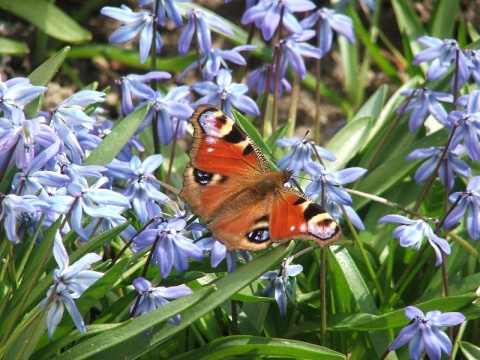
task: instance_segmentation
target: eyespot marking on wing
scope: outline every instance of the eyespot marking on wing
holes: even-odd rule
[[[195,181],[196,182],[201,185],[206,185],[210,182],[213,177],[213,174],[208,172],[206,172],[196,169],[193,170]]]
[[[228,176],[221,175],[219,174],[215,174],[208,172],[207,172],[194,168],[193,171],[195,182],[199,184],[204,186],[209,184],[212,183],[223,183],[228,180]]]
[[[269,228],[267,227],[261,227],[251,231],[246,234],[247,239],[252,242],[257,243],[262,243],[269,240],[270,239],[270,235]]]

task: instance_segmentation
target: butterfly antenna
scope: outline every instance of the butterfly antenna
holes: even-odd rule
[[[311,146],[320,164],[325,167],[324,162],[323,164],[323,160],[320,155],[314,143],[315,142],[310,142],[310,146]]]

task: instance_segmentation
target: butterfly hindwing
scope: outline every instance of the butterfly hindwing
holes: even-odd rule
[[[339,240],[341,236],[341,229],[332,217],[319,205],[310,199],[302,193],[291,188],[283,187],[279,192],[272,205],[270,226],[272,239],[276,242],[282,242],[295,239],[304,240],[313,240],[322,248],[329,244]]]

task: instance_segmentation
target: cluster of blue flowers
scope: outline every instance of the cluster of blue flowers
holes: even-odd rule
[[[210,253],[213,268],[226,258],[229,273],[234,270],[239,256],[248,262],[252,257],[245,251],[228,252],[223,244],[211,238],[198,239],[206,229],[196,222],[187,225],[184,212],[161,191],[154,173],[163,163],[162,155],[150,155],[142,161],[133,153],[146,150],[137,135],[145,128],[154,125],[154,134],[164,146],[185,136],[187,119],[192,115],[194,107],[202,103],[218,105],[233,118],[233,108],[255,116],[260,113],[257,104],[247,94],[250,90],[260,94],[274,91],[274,76],[269,76],[269,71],[274,71],[281,84],[278,95],[290,89],[286,74],[289,67],[300,79],[306,76],[305,57],[319,59],[330,52],[334,31],[354,43],[352,20],[330,9],[319,9],[309,0],[275,0],[247,1],[241,24],[255,24],[265,40],[271,40],[284,27],[289,33],[276,39],[279,61],[252,71],[245,85],[234,82],[228,62],[243,66],[247,63],[240,53],[253,50],[255,46],[245,45],[226,50],[212,47],[211,29],[232,35],[232,29],[221,18],[196,8],[185,11],[185,1],[157,0],[153,9],[149,0],[139,0],[140,10],[134,11],[123,4],[121,8],[105,7],[100,12],[123,23],[110,37],[110,43],[119,44],[131,41],[139,35],[140,62],[146,62],[154,44],[156,54],[162,50],[162,39],[157,25],[165,26],[168,18],[175,27],[182,28],[184,16],[188,21],[179,38],[178,52],[185,56],[193,41],[198,47],[199,59],[185,69],[178,80],[182,80],[187,72],[197,68],[203,80],[195,84],[174,86],[164,91],[153,90],[149,82],[171,79],[171,74],[161,71],[127,75],[118,80],[121,91],[121,112],[125,116],[148,103],[149,110],[137,132],[112,162],[104,166],[83,166],[87,151],[94,150],[112,127],[100,105],[105,99],[105,93],[90,90],[77,92],[48,112],[39,112],[37,117],[27,119],[24,108],[48,89],[32,85],[26,77],[0,81],[0,178],[16,167],[10,194],[0,194],[0,217],[8,240],[18,245],[28,236],[38,235],[37,241],[42,241],[43,230],[63,216],[63,221],[54,238],[53,255],[59,267],[53,274],[54,283],[40,305],[46,307],[48,334],[51,340],[66,308],[80,332],[85,333],[86,327],[74,301],[103,274],[87,269],[101,257],[90,253],[70,266],[63,239],[72,229],[82,241],[87,241],[98,233],[125,223],[125,210],[133,214],[142,228],[138,230],[129,224],[120,235],[125,241],[132,241],[134,253],[150,248],[152,266],[157,265],[163,278],[168,277],[174,269],[180,273],[188,269],[190,258],[202,262],[205,253]],[[409,98],[399,109],[412,111],[409,122],[411,132],[419,129],[429,114],[451,133],[446,146],[417,150],[408,155],[408,160],[427,159],[415,172],[415,180],[420,183],[437,174],[449,192],[454,188],[455,176],[470,178],[472,169],[459,156],[465,154],[473,161],[480,161],[480,90],[458,98],[423,87],[403,93]],[[355,181],[367,171],[361,168],[351,168],[339,171],[327,170],[322,161],[335,161],[335,156],[327,150],[303,139],[286,138],[275,141],[277,146],[293,148],[277,164],[280,169],[290,168],[297,177],[302,170],[311,177],[311,182],[305,189],[306,194],[319,201],[338,222],[346,214],[356,229],[365,229],[360,217],[351,207],[353,200],[342,186]],[[437,327],[457,325],[466,319],[460,313],[444,314],[434,311],[425,314],[413,307],[406,307],[406,316],[413,322],[401,331],[389,350],[394,350],[410,341],[411,358],[419,358],[424,351],[434,360],[451,351],[451,342]],[[480,83],[480,53],[474,50],[462,50],[455,41],[423,37],[418,41],[427,48],[415,57],[414,64],[433,60],[427,72],[427,79],[434,80],[447,75],[452,64],[457,64],[452,81],[452,88],[455,92],[472,77],[476,83]],[[399,215],[387,215],[378,221],[400,223],[393,233],[401,246],[419,249],[425,236],[436,253],[436,265],[442,264],[442,254],[450,254],[449,243],[433,231],[426,219],[413,220]],[[445,231],[451,228],[466,214],[467,233],[474,239],[480,238],[480,175],[468,180],[467,190],[449,195],[452,207],[441,223]],[[140,299],[131,306],[132,316],[139,316],[191,292],[187,286],[155,287],[142,277],[132,281]],[[283,317],[286,313],[288,299],[295,300],[294,277],[302,272],[302,266],[290,264],[294,258],[290,256],[282,265],[280,270],[267,272],[262,278],[270,280],[262,294],[275,297]],[[461,110],[446,111],[442,103],[452,103]],[[311,12],[301,21],[293,14]],[[192,102],[192,91],[200,96]],[[316,35],[317,45],[309,43]],[[170,322],[178,324],[180,315]]]

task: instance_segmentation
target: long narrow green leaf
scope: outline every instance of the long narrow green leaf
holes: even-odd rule
[[[334,169],[338,170],[344,168],[351,159],[355,156],[362,147],[367,138],[372,125],[372,117],[365,117],[350,122],[337,133],[330,141],[327,147],[336,157],[336,161],[332,163],[326,163],[326,167],[329,169]]]
[[[110,163],[116,156],[134,134],[146,116],[148,109],[148,105],[142,106],[144,107],[139,108],[117,123],[112,130],[92,152],[84,162],[83,165],[104,165]]]
[[[391,2],[394,10],[399,27],[401,32],[406,38],[404,43],[408,46],[411,53],[415,54],[419,52],[422,48],[417,41],[419,37],[426,34],[426,30],[422,27],[421,22],[419,18],[413,9],[412,5],[409,1],[405,0],[392,0]],[[422,68],[426,69],[426,65],[423,63]]]
[[[405,326],[409,321],[405,316],[404,308],[381,315],[376,315],[363,313],[355,314],[336,314],[328,316],[328,328],[331,330],[354,330],[367,331],[391,329]],[[460,311],[479,297],[475,293],[465,294],[465,295],[446,297],[434,299],[423,303],[416,304],[414,305],[425,313],[429,311],[438,310],[442,312]]]
[[[26,43],[13,40],[0,36],[0,54],[7,55],[25,55],[29,53],[29,49]]]
[[[435,9],[432,17],[431,24],[430,35],[441,39],[452,38],[454,34],[454,30],[457,23],[451,19],[455,17],[458,12],[459,8],[459,0],[440,0],[435,2]]]
[[[361,312],[377,315],[378,311],[374,300],[367,285],[364,280],[362,275],[348,252],[343,248],[339,248],[335,246],[329,248],[329,266],[333,273],[334,279],[332,286],[335,296],[338,297],[346,295],[345,292],[351,293],[345,300],[355,302],[349,306],[355,306]],[[389,346],[390,340],[386,332],[376,331],[367,333],[370,341],[373,346],[374,357],[378,359]],[[336,288],[337,282],[343,286],[343,288]]]
[[[480,357],[480,347],[477,345],[472,344],[468,342],[462,341],[460,343],[460,348],[463,354],[467,360],[478,360]]]
[[[92,36],[90,32],[81,27],[77,22],[64,12],[53,2],[44,0],[24,0],[20,1],[0,0],[0,8],[17,16],[36,26],[48,35],[59,40],[72,43],[78,43],[90,40]]]
[[[278,356],[296,359],[320,359],[325,360],[332,359],[345,359],[347,356],[324,347],[299,341],[287,339],[269,338],[250,336],[230,336],[217,339],[199,349],[185,353],[175,357],[170,360],[181,360],[198,359],[219,360],[248,354],[248,358],[255,358],[261,356]]]

